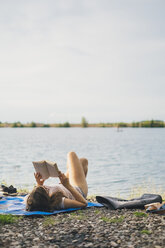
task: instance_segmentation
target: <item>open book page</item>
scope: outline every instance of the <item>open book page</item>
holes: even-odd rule
[[[46,160],[46,163],[50,178],[51,177],[58,177],[59,171],[59,170],[56,163],[54,162],[53,162]]]
[[[46,161],[42,160],[44,161],[32,162],[34,167],[36,171],[36,172],[40,172],[40,174],[41,174],[43,179],[45,180],[45,179],[49,178],[49,173],[46,163]]]

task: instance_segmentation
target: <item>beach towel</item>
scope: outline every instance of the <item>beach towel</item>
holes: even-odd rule
[[[121,209],[144,209],[144,206],[151,203],[158,202],[162,203],[162,198],[160,195],[154,194],[143,194],[141,197],[132,199],[131,200],[127,200],[119,198],[117,198],[106,196],[96,196],[96,200],[100,203],[104,205],[106,207],[112,210]]]
[[[60,210],[57,210],[53,212],[31,211],[33,212],[26,211],[25,208],[24,197],[26,196],[20,196],[16,197],[2,197],[2,199],[0,201],[0,214],[4,214],[19,215],[24,215],[28,216],[35,215],[52,215],[60,213],[73,211],[82,209],[80,208],[72,208]],[[86,208],[93,207],[103,207],[103,205],[98,203],[88,202],[88,204]]]

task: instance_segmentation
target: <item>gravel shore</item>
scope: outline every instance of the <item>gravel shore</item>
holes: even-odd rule
[[[93,207],[88,209],[46,217],[21,217],[17,222],[10,224],[0,225],[0,247],[36,247],[34,248],[41,247],[69,248],[84,247],[114,247],[131,248],[154,247],[156,248],[165,247],[165,216],[150,214],[146,214],[145,211],[137,210],[118,210],[114,211],[104,208],[106,207],[98,208]]]

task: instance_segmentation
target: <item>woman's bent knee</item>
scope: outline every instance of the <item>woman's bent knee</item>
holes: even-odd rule
[[[88,160],[85,158],[80,158],[80,162],[81,162],[83,166],[88,166]]]
[[[77,156],[75,152],[72,151],[68,153],[67,156],[67,157],[71,159],[72,158],[77,158]]]

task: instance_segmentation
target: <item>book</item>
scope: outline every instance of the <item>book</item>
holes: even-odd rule
[[[40,172],[41,175],[44,180],[49,178],[50,177],[58,177],[59,173],[59,170],[56,163],[54,162],[53,162],[46,160],[41,160],[43,161],[32,162],[36,172]]]

